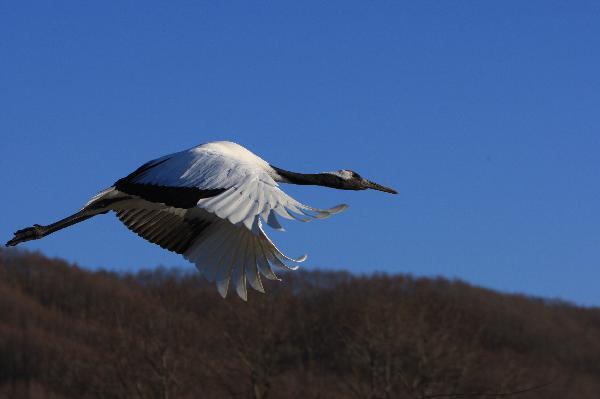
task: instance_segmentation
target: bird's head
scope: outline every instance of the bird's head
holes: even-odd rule
[[[335,178],[340,180],[338,182],[339,188],[350,190],[361,190],[372,189],[389,193],[394,194],[398,194],[398,192],[391,188],[383,186],[368,180],[364,178],[357,173],[351,170],[339,170],[337,171],[327,172]]]

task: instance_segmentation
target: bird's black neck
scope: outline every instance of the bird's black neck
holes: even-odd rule
[[[282,178],[282,182],[300,185],[317,185],[341,189],[345,189],[342,178],[329,173],[307,174],[288,171],[271,165],[277,174]]]

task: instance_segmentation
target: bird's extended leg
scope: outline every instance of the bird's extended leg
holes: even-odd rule
[[[6,243],[6,246],[15,246],[23,242],[33,240],[39,239],[57,231],[88,219],[100,213],[106,213],[104,212],[91,212],[88,210],[82,210],[68,217],[46,226],[36,224],[30,227],[16,231],[12,239]]]

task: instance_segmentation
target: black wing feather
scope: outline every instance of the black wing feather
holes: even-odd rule
[[[200,199],[213,197],[222,193],[227,190],[225,188],[211,189],[204,190],[194,187],[180,187],[138,183],[136,180],[149,170],[169,160],[170,158],[150,161],[137,169],[129,175],[117,181],[113,186],[118,190],[127,194],[137,196],[145,200],[156,203],[161,203],[173,207],[187,209],[195,207]]]
[[[186,219],[167,211],[157,210],[148,210],[130,209],[117,212],[117,217],[131,230],[141,237],[170,251],[182,254],[186,252],[194,242],[211,223],[209,221],[198,219]]]

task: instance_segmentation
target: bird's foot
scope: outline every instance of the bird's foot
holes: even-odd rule
[[[37,224],[36,224],[31,227],[19,230],[14,233],[14,237],[9,241],[6,244],[7,247],[11,246],[15,246],[22,242],[39,239],[43,237],[45,232],[45,227]]]

